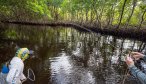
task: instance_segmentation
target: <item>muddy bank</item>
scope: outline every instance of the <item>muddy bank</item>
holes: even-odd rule
[[[136,28],[128,28],[130,29],[126,28],[128,29],[123,28],[119,29],[121,28],[117,29],[116,27],[112,26],[110,28],[106,28],[105,26],[105,28],[101,28],[93,26],[91,26],[84,24],[81,25],[81,24],[69,22],[57,22],[43,23],[31,22],[27,22],[11,21],[0,21],[3,23],[19,24],[23,25],[27,25],[40,26],[50,26],[54,27],[61,26],[68,27],[72,27],[76,29],[81,31],[92,32],[100,33],[102,34],[115,36],[123,38],[130,38],[139,40],[146,41],[146,36],[145,38],[146,34],[146,29],[141,29],[137,30]]]

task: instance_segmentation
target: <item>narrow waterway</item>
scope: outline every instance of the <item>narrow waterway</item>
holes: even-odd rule
[[[31,68],[34,72],[37,79],[33,82],[29,80],[24,83],[26,84],[119,84],[122,82],[122,78],[125,74],[126,66],[124,61],[124,57],[126,53],[127,53],[131,50],[139,50],[144,52],[144,47],[145,43],[135,40],[123,39],[110,36],[97,34],[88,32],[85,32],[79,31],[73,28],[55,27],[43,27],[15,25],[5,25],[0,28],[1,32],[0,33],[0,65],[1,65],[12,58],[15,54],[17,48],[20,47],[26,47],[35,51],[34,57],[25,61],[25,67],[24,72],[26,76],[27,74],[27,69]],[[124,84],[139,84],[133,78],[129,77],[127,77]]]

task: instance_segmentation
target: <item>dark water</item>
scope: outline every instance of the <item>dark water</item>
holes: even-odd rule
[[[56,28],[46,27],[25,26],[19,25],[2,25],[0,31],[0,60],[0,65],[5,62],[11,59],[14,55],[16,51],[16,47],[27,47],[35,51],[35,57],[27,60],[25,62],[25,68],[24,72],[26,76],[27,72],[27,69],[30,68],[34,71],[36,78],[37,79],[33,82],[29,80],[24,84],[118,84],[122,83],[122,77],[123,77],[125,73],[126,67],[124,60],[125,53],[126,53],[133,48],[134,50],[138,50],[142,51],[144,48],[144,43],[140,41],[124,39],[122,39],[110,36],[103,36],[103,35],[86,32],[82,32],[74,29],[75,28],[71,28],[55,27]],[[138,84],[135,80],[128,77],[126,79],[124,84]]]

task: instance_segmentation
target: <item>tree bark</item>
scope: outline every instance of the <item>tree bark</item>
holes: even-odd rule
[[[129,24],[131,18],[135,9],[137,0],[133,0],[133,5],[131,13],[128,19],[127,18],[127,22],[125,27],[126,29]]]
[[[138,30],[141,29],[141,26],[144,20],[144,16],[146,12],[146,9],[145,9],[142,15],[141,21],[139,26],[138,29]]]
[[[121,14],[120,19],[118,24],[117,29],[120,27],[123,16],[124,10],[127,0],[124,0],[124,5],[123,3]]]

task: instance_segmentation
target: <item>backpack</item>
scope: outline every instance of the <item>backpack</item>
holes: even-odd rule
[[[5,64],[4,64],[1,70],[0,77],[0,84],[7,84],[6,79],[7,75],[9,71],[8,65],[7,67]]]

